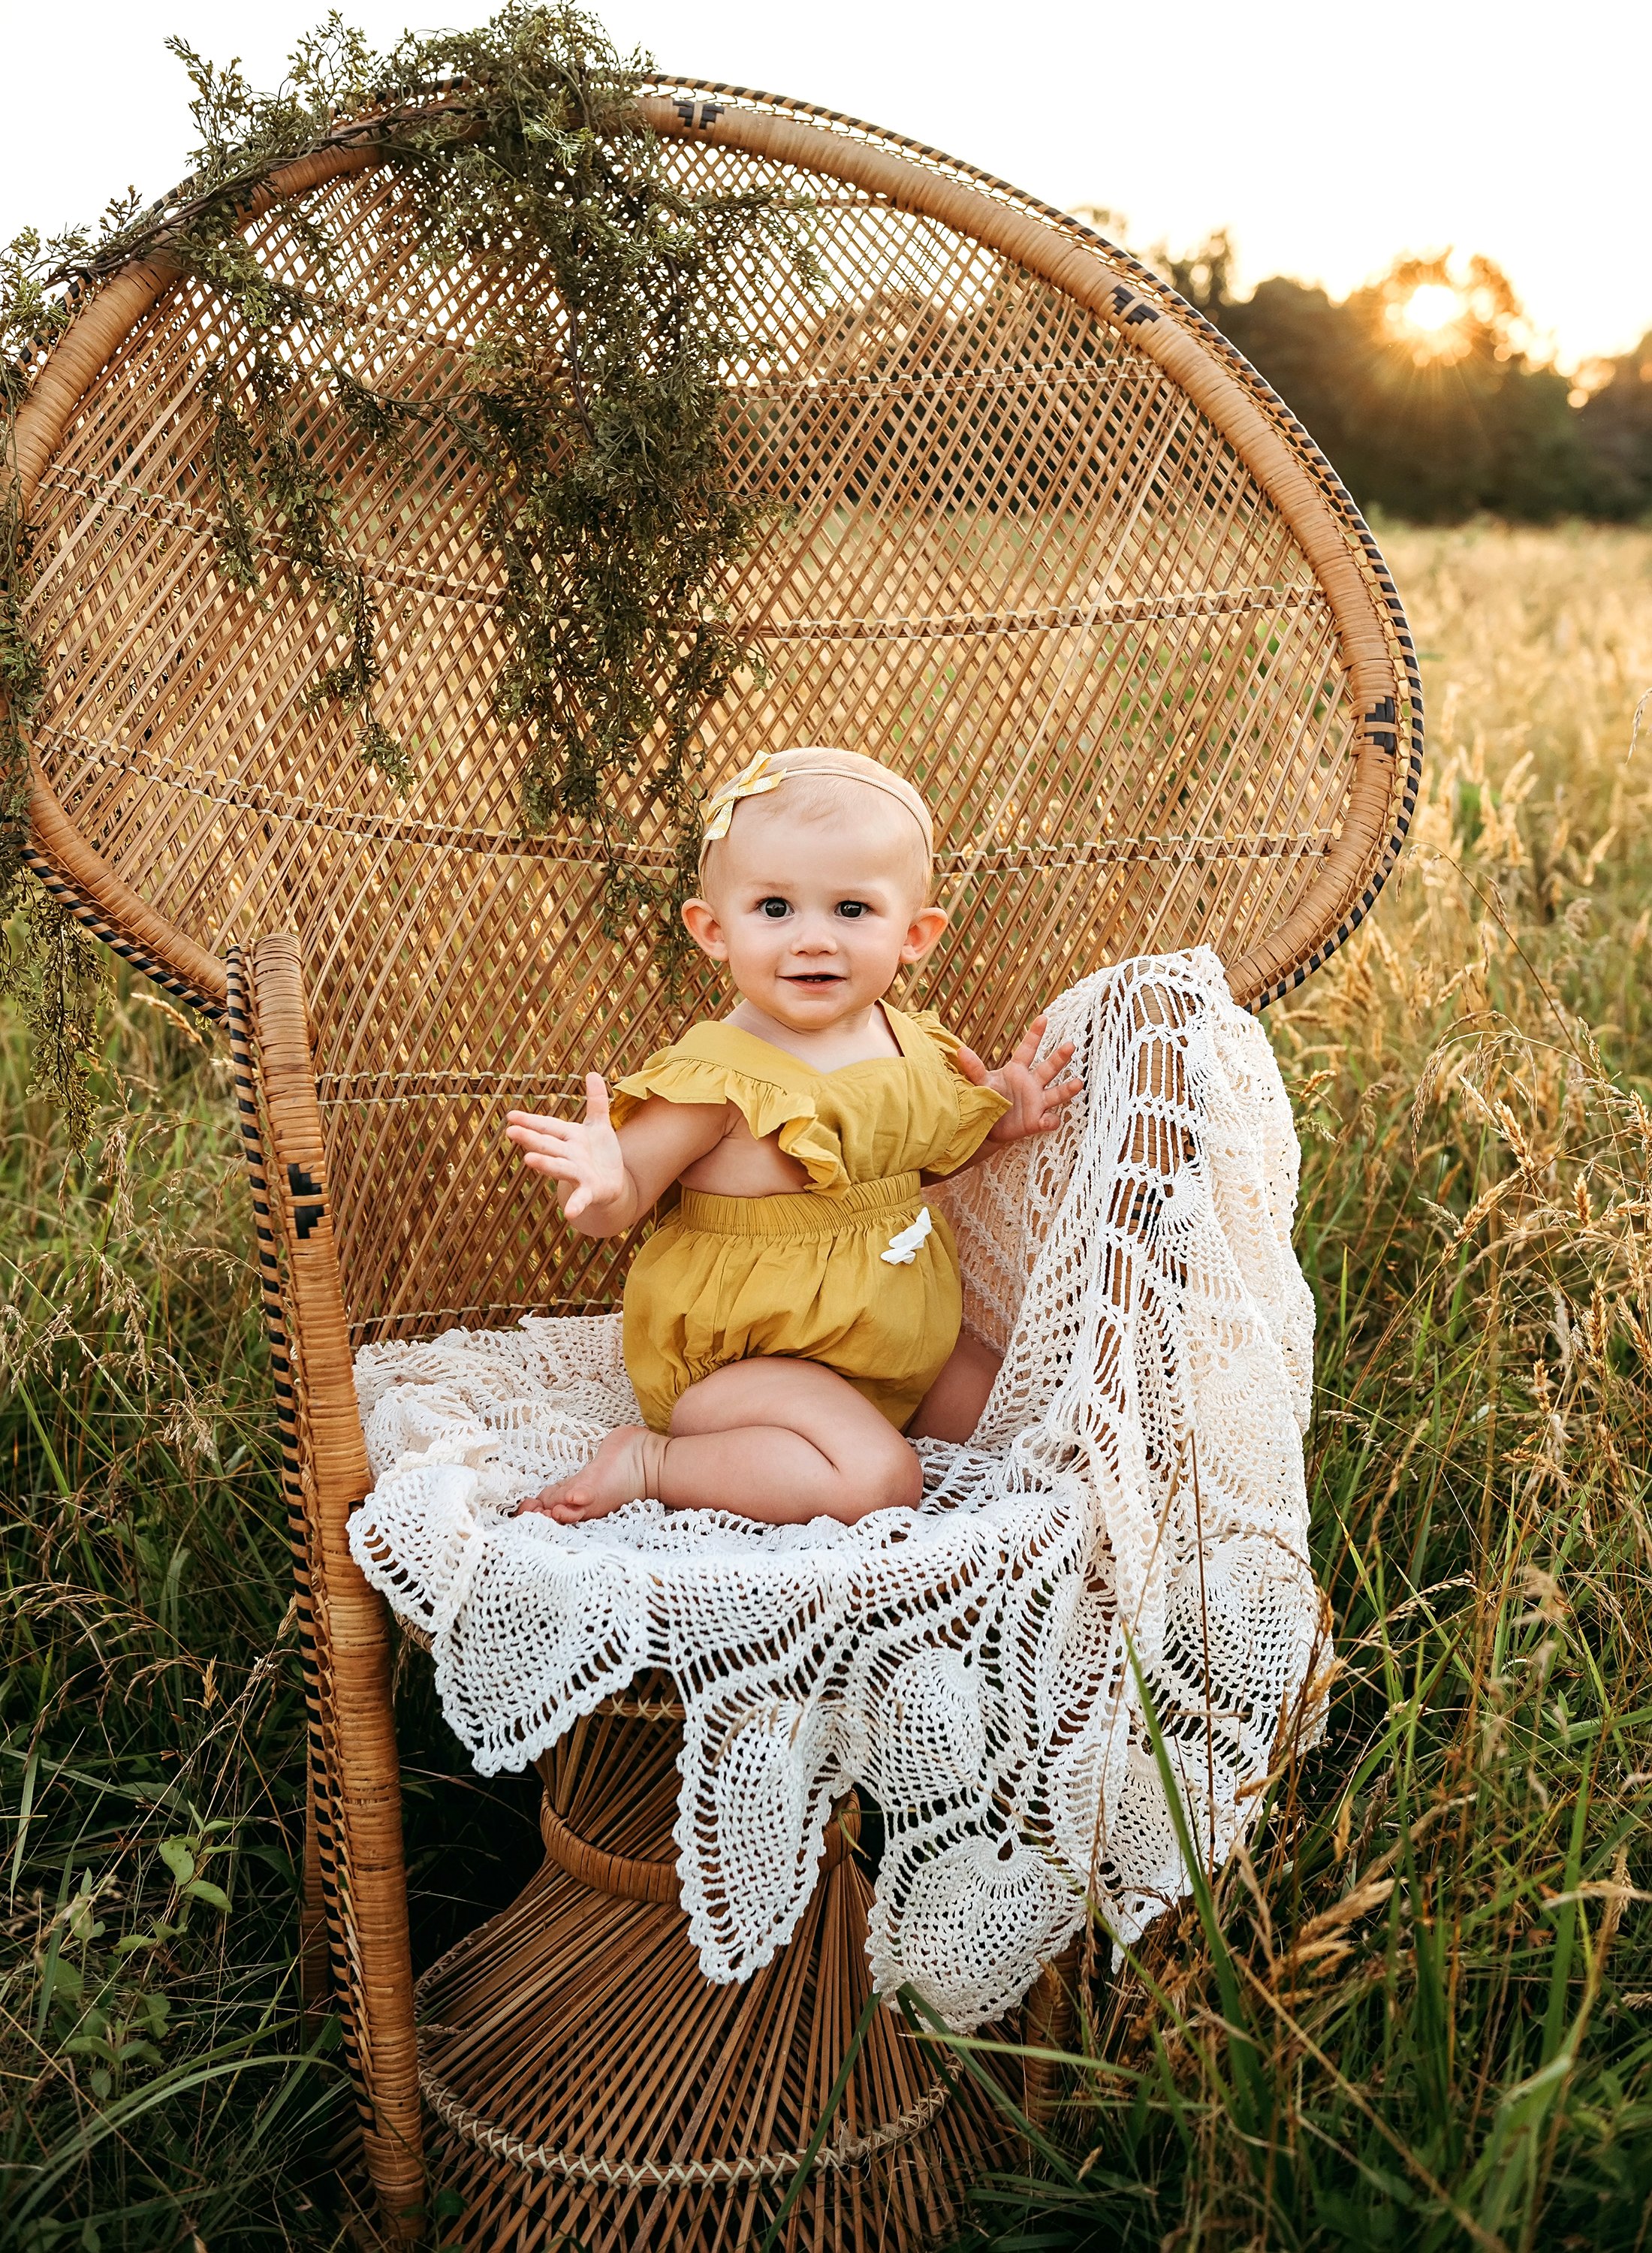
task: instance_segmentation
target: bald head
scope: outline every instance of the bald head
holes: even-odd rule
[[[809,851],[808,832],[814,831],[816,849],[826,836],[845,845],[860,837],[882,863],[897,862],[915,906],[927,902],[932,874],[932,829],[927,810],[911,784],[894,771],[859,753],[812,746],[758,758],[738,778],[713,795],[707,841],[701,855],[701,887],[709,892],[718,882],[718,869],[733,857],[725,849],[736,833],[771,858],[782,824],[796,827],[798,851]]]

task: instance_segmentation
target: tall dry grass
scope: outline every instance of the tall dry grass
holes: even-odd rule
[[[1652,733],[1630,754],[1633,708],[1652,682],[1652,534],[1391,529],[1384,541],[1413,613],[1431,691],[1431,767],[1412,854],[1372,924],[1270,1023],[1306,1145],[1299,1245],[1320,1305],[1318,1407],[1310,1444],[1315,1545],[1341,1655],[1326,1745],[1275,1778],[1249,1852],[1088,1998],[1065,2110],[1027,2175],[981,2187],[980,2236],[1007,2246],[1602,2248],[1645,2243],[1652,2202],[1652,1852],[1649,1223]],[[337,2058],[303,2043],[290,1969],[302,1726],[269,1414],[221,1055],[134,985],[110,1018],[100,1128],[87,1165],[68,1161],[44,1106],[27,1101],[16,1031],[4,1050],[4,1497],[7,1957],[0,1976],[0,2232],[31,2249],[331,2244],[344,2228],[320,2167],[342,2117]],[[512,1889],[534,1853],[528,1792],[464,1782],[413,1671],[403,1687],[417,1929],[426,1954]]]
[[[1652,2215],[1652,1532],[1648,1377],[1652,1376],[1652,1016],[1646,998],[1652,904],[1652,733],[1631,749],[1636,701],[1652,685],[1652,536],[1598,530],[1415,532],[1393,527],[1384,540],[1417,630],[1432,698],[1428,780],[1405,874],[1340,959],[1266,1021],[1298,1107],[1305,1154],[1298,1244],[1320,1310],[1310,1480],[1316,1561],[1333,1609],[1340,1661],[1325,1746],[1303,1761],[1284,1759],[1248,1853],[1089,1998],[1068,2111],[1040,2171],[986,2194],[983,2234],[1000,2246],[1518,2248],[1641,2246]]]
[[[30,1095],[20,1027],[0,1027],[0,1554],[5,1575],[0,1764],[0,2245],[24,2251],[338,2245],[349,2219],[327,2164],[350,2109],[332,2028],[315,2038],[302,2023],[294,1964],[296,1862],[302,1848],[304,1724],[277,1453],[226,1052],[142,980],[124,980],[107,1019],[96,1133],[83,1164],[67,1155],[54,1112]],[[417,1676],[404,1712],[411,1865],[422,1947],[432,1954],[516,1888],[536,1857],[532,1803],[519,1779],[491,1789],[468,1776]]]

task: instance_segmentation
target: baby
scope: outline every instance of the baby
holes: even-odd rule
[[[599,1517],[637,1497],[786,1524],[917,1503],[923,1478],[907,1435],[965,1440],[979,1419],[1000,1357],[961,1329],[957,1251],[945,1219],[924,1204],[921,1190],[1007,1143],[1053,1129],[1080,1084],[1065,1075],[1071,1043],[1039,1060],[1041,1015],[1001,1070],[993,1071],[930,1013],[905,1014],[883,1000],[900,971],[931,953],[948,919],[929,899],[933,845],[928,810],[910,782],[869,757],[812,748],[758,758],[710,800],[696,897],[682,911],[694,941],[727,970],[741,999],[727,1019],[701,1023],[609,1090],[589,1073],[583,1123],[512,1111],[506,1130],[527,1168],[553,1178],[566,1220],[583,1234],[604,1238],[631,1228],[675,1185],[676,1201],[636,1255],[624,1294],[624,1356],[646,1422],[613,1431],[588,1466],[521,1504],[565,1524]]]

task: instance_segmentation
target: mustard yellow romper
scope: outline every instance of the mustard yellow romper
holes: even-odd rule
[[[652,1095],[683,1103],[734,1103],[757,1139],[777,1133],[779,1148],[806,1168],[808,1187],[796,1193],[729,1197],[687,1189],[637,1253],[624,1294],[624,1357],[648,1426],[664,1433],[676,1399],[691,1384],[724,1364],[754,1356],[790,1356],[819,1362],[844,1376],[898,1428],[903,1427],[947,1360],[960,1332],[961,1295],[956,1246],[944,1217],[924,1206],[920,1175],[948,1175],[971,1157],[1007,1106],[1005,1099],[965,1079],[955,1061],[960,1043],[931,1013],[909,1015],[883,1005],[901,1055],[820,1071],[764,1040],[723,1022],[705,1022],[618,1082],[611,1115],[619,1126]]]

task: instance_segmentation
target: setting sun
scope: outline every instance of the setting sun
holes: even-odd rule
[[[1444,283],[1427,283],[1418,286],[1400,309],[1400,317],[1406,327],[1428,336],[1433,336],[1460,317],[1465,310],[1463,298],[1457,290]]]
[[[1394,291],[1384,310],[1385,324],[1398,341],[1408,346],[1418,365],[1454,361],[1468,348],[1467,322],[1474,302],[1471,290],[1442,278],[1417,281],[1397,275]]]

